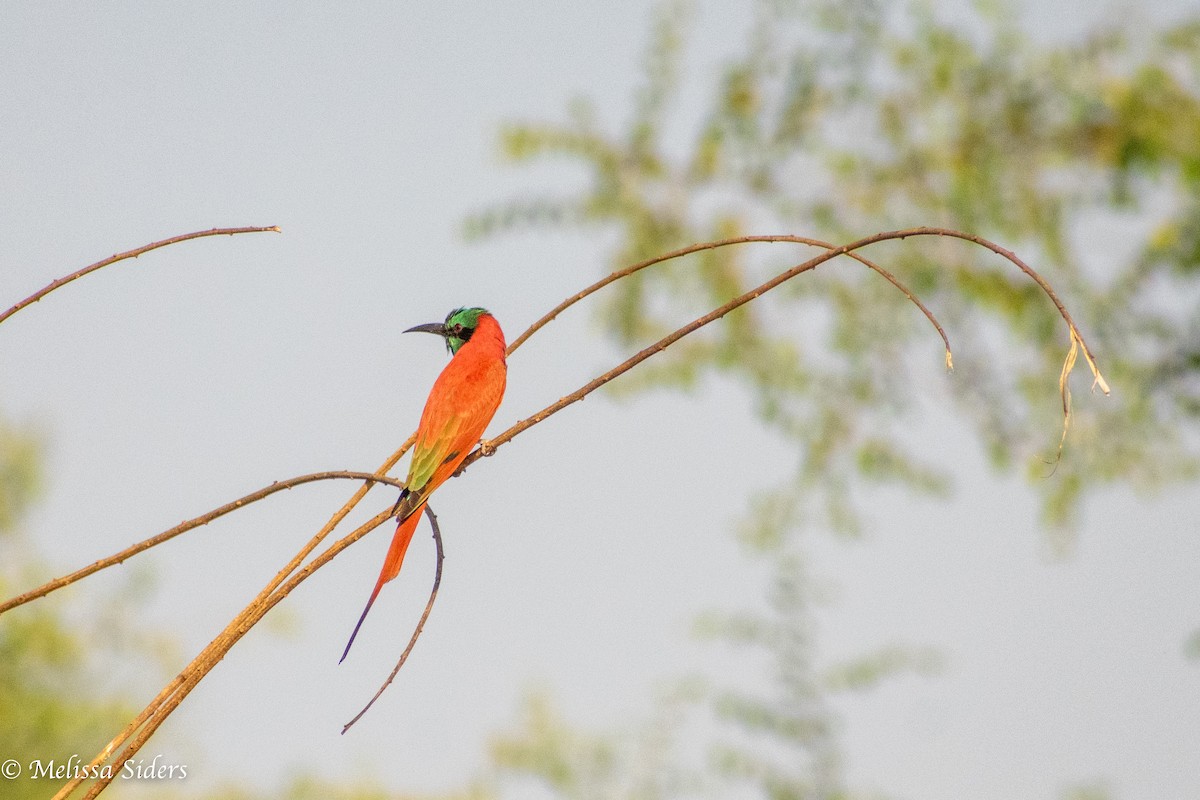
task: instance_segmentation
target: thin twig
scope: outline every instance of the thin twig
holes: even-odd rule
[[[435,575],[429,599],[404,651],[390,674],[370,700],[354,718],[344,725],[342,732],[343,736],[373,705],[394,680],[406,662],[418,639],[430,614],[438,593],[442,576],[444,556],[443,544],[437,518],[428,503],[425,507],[425,513],[431,523],[436,549],[436,562]]]
[[[277,482],[180,524],[73,572],[55,579],[0,604],[0,614],[64,587],[104,569],[122,563],[129,558],[186,532],[207,524],[224,515],[283,490],[307,483],[333,479],[347,479],[386,484],[403,489],[403,481],[370,473],[350,471],[327,471],[308,474]]]
[[[0,315],[0,324],[23,308],[37,302],[51,292],[83,276],[116,262],[137,257],[153,250],[188,240],[212,236],[260,232],[281,232],[278,226],[258,227],[216,228],[179,235],[151,243],[135,249],[116,254],[55,280],[39,291],[20,301]]]
[[[830,251],[838,249],[830,243],[808,237],[792,235],[748,235],[694,244],[645,260],[615,271],[561,302],[533,324],[510,344],[506,353],[510,355],[535,333],[568,308],[610,284],[653,265],[698,252],[732,245],[750,243],[796,243],[820,248]],[[947,335],[938,320],[919,298],[890,272],[852,251],[845,251],[846,254],[878,273],[900,290],[928,319],[942,338],[945,348],[947,365],[952,366],[951,348]]]

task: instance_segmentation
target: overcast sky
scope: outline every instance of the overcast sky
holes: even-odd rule
[[[44,432],[48,482],[26,529],[55,574],[79,566],[279,478],[322,469],[374,469],[411,430],[446,353],[432,338],[398,333],[463,304],[490,307],[512,338],[546,310],[605,271],[604,242],[571,235],[520,235],[468,246],[460,236],[466,213],[525,189],[568,188],[582,176],[552,165],[521,173],[498,163],[495,131],[507,119],[559,119],[572,96],[589,95],[612,130],[628,117],[653,7],[648,3],[457,2],[345,5],[5,4],[0,16],[0,307],[100,257],[175,234],[216,226],[279,225],[284,232],[189,242],[99,272],[24,311],[0,327],[0,412]],[[402,576],[386,588],[345,664],[336,661],[377,573],[390,534],[380,530],[309,581],[276,612],[295,632],[256,630],[234,649],[142,752],[187,764],[197,787],[229,780],[271,787],[298,770],[346,780],[372,776],[396,791],[462,786],[484,763],[486,736],[513,724],[526,693],[545,687],[574,722],[600,728],[634,722],[673,676],[736,663],[688,634],[697,610],[761,604],[764,579],[729,536],[751,493],[771,484],[746,466],[792,457],[751,422],[742,393],[719,384],[702,397],[660,395],[628,403],[590,398],[522,436],[437,494],[448,554],[441,597],[413,658],[389,692],[347,737],[338,733],[389,671],[425,601],[434,558],[428,536],[419,533]],[[893,641],[931,646],[944,656],[939,676],[902,679],[840,707],[849,784],[922,799],[1050,797],[1069,786],[1104,781],[1122,799],[1200,796],[1200,666],[1182,658],[1183,641],[1200,623],[1200,510],[1183,489],[1143,501],[1117,490],[1085,507],[1081,537],[1069,560],[1053,558],[1028,488],[992,473],[954,419],[926,420],[960,478],[955,501],[940,504],[891,494],[863,543],[811,542],[814,570],[838,589],[821,616],[821,652],[830,660]],[[158,583],[134,622],[171,630],[181,643],[175,670],[198,651],[353,490],[349,484],[298,489],[175,541],[148,557]],[[579,309],[564,316],[514,357],[495,433],[620,360]],[[698,2],[682,119],[742,43],[749,3]],[[66,601],[85,615],[89,599],[119,586],[132,563],[80,585]],[[1049,2],[1032,18],[1039,29],[1078,27],[1084,6]],[[148,701],[156,682],[134,688]]]

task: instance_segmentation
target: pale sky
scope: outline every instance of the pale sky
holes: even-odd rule
[[[570,98],[588,95],[611,130],[628,118],[651,17],[651,3],[457,2],[288,5],[27,4],[0,9],[0,307],[115,251],[209,226],[279,225],[284,232],[186,243],[88,276],[0,325],[0,411],[45,433],[47,486],[26,530],[57,575],[277,479],[320,469],[374,469],[412,429],[446,353],[433,338],[398,335],[464,304],[490,307],[512,339],[543,312],[605,271],[605,240],[545,233],[464,244],[460,225],[466,213],[524,190],[568,188],[582,176],[553,164],[522,172],[499,164],[495,132],[503,120],[562,118]],[[689,635],[696,612],[762,604],[762,570],[740,556],[730,533],[753,491],[772,485],[746,465],[792,457],[752,422],[740,391],[719,385],[703,396],[658,395],[629,403],[594,397],[524,434],[436,495],[449,555],[440,598],[414,656],[384,698],[346,737],[338,733],[391,668],[424,604],[433,565],[433,545],[419,532],[401,578],[387,586],[345,664],[336,661],[376,575],[391,532],[381,529],[302,586],[280,609],[295,634],[257,630],[241,642],[142,751],[188,765],[192,789],[231,780],[269,788],[299,770],[339,779],[370,777],[399,792],[464,786],[486,759],[486,737],[513,724],[525,694],[543,687],[581,727],[630,727],[674,677],[702,670],[734,682],[739,661]],[[1143,502],[1120,490],[1089,501],[1071,558],[1054,559],[1028,487],[994,474],[956,420],[928,419],[939,453],[954,454],[959,492],[950,504],[891,494],[863,543],[811,539],[813,570],[837,590],[821,613],[820,650],[829,661],[894,641],[930,646],[943,655],[939,675],[904,678],[839,706],[848,784],[916,799],[1053,797],[1072,785],[1102,783],[1130,800],[1200,797],[1200,665],[1182,658],[1183,641],[1200,623],[1200,509],[1183,488]],[[340,482],[290,491],[142,556],[158,580],[136,623],[171,630],[181,643],[174,670],[207,643],[354,488]],[[490,431],[500,431],[620,360],[580,309],[567,314],[510,360],[509,392]],[[698,2],[680,130],[748,26],[750,3]],[[78,586],[66,601],[86,617],[90,599],[116,587],[133,562]],[[1052,2],[1037,13],[1037,26],[1078,25],[1081,6]],[[159,680],[130,689],[148,701]]]

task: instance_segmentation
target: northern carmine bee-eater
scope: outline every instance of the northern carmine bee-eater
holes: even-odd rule
[[[409,472],[395,512],[398,525],[377,581],[340,660],[344,660],[364,620],[384,584],[396,577],[430,494],[457,470],[470,451],[478,442],[501,402],[506,386],[506,344],[500,325],[485,308],[456,308],[443,322],[416,326],[405,331],[433,333],[444,337],[451,359],[436,380],[426,402],[417,431]]]

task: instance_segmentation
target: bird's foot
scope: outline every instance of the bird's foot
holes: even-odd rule
[[[481,457],[489,457],[495,453],[496,447],[489,441],[485,441],[481,440],[479,446]]]

